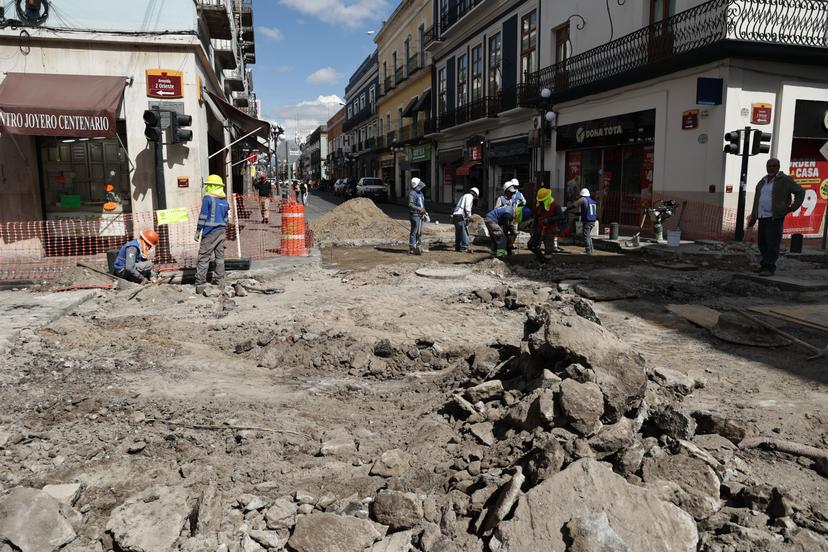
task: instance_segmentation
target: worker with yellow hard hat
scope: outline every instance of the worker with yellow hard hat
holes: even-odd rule
[[[226,197],[224,180],[218,175],[210,174],[204,184],[205,194],[203,198],[194,240],[200,243],[197,263],[195,284],[197,293],[202,293],[206,287],[207,283],[208,270],[211,257],[215,259],[215,266],[212,282],[223,288],[225,275],[224,257],[226,228],[231,219],[230,206]]]
[[[148,283],[151,278],[153,265],[150,253],[152,248],[158,244],[159,238],[157,232],[148,229],[140,232],[138,238],[127,242],[120,249],[114,264],[114,271],[117,276],[138,283]]]
[[[564,210],[557,204],[551,190],[547,188],[540,188],[536,194],[535,222],[531,237],[528,243],[528,248],[541,260],[545,260],[554,252],[562,251],[558,246],[558,236],[560,228],[565,222],[564,217]],[[542,242],[544,249],[543,255],[539,249]]]

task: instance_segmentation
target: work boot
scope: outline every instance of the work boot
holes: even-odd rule
[[[409,255],[414,255],[416,254],[416,250],[415,248],[410,246],[408,252]]]
[[[771,271],[767,269],[763,269],[757,274],[761,277],[770,277],[774,275],[774,272]]]
[[[195,292],[200,295],[204,292],[207,287],[207,284],[199,284],[195,286]]]

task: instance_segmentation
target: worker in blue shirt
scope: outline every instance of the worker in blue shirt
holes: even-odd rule
[[[509,242],[507,236],[513,224],[519,228],[523,227],[532,220],[533,214],[530,208],[521,206],[511,206],[498,207],[489,212],[484,219],[485,224],[490,236],[492,249],[494,256],[498,258],[502,258],[506,256]]]
[[[572,203],[569,208],[580,210],[580,214],[582,226],[582,235],[584,240],[585,248],[584,255],[593,255],[594,249],[593,247],[592,234],[594,227],[598,219],[597,208],[597,203],[591,196],[589,189],[583,188],[580,193],[579,199]]]
[[[421,255],[423,250],[422,245],[422,231],[423,223],[429,221],[427,213],[425,209],[425,200],[423,190],[427,185],[415,176],[411,181],[411,185],[408,198],[409,217],[410,223],[409,250],[409,254],[414,255]]]
[[[159,240],[158,234],[152,230],[142,230],[137,238],[128,242],[121,247],[114,263],[114,273],[121,278],[137,283],[148,283],[151,278],[153,263],[150,257],[150,250],[156,246]]]
[[[211,257],[215,257],[215,267],[213,277],[213,283],[223,289],[225,276],[225,268],[224,263],[226,227],[230,220],[230,206],[226,198],[224,181],[217,175],[210,175],[205,182],[205,190],[195,235],[195,241],[200,241],[195,281],[197,293],[202,293],[206,287],[208,269]]]

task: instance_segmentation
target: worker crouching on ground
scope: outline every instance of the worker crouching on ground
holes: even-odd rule
[[[528,207],[516,206],[507,206],[503,207],[497,207],[488,213],[484,220],[487,229],[491,240],[491,246],[493,254],[496,258],[502,258],[507,256],[510,241],[508,235],[512,230],[513,225],[519,229],[523,228],[531,224],[533,216],[532,210]]]
[[[479,198],[479,191],[476,187],[472,187],[469,191],[461,197],[455,206],[452,216],[452,221],[455,227],[455,250],[458,252],[471,252],[468,228],[474,202]]]
[[[582,226],[582,236],[584,240],[585,248],[584,254],[589,255],[593,255],[594,251],[593,246],[592,235],[595,224],[598,220],[597,211],[597,202],[591,198],[590,191],[586,188],[582,188],[579,199],[572,203],[569,207],[571,209],[579,209]]]
[[[131,240],[122,246],[116,259],[114,265],[115,274],[121,278],[137,283],[147,283],[151,280],[153,264],[150,253],[153,247],[157,246],[159,239],[158,234],[152,230],[144,230],[139,233],[138,239]]]
[[[558,237],[560,228],[565,224],[565,211],[555,200],[550,189],[546,188],[540,188],[537,194],[534,215],[534,222],[532,235],[527,247],[541,260],[545,260],[554,252],[562,251],[558,246]],[[540,246],[542,242],[544,247],[544,254],[541,254]]]
[[[208,269],[211,257],[215,257],[215,267],[213,277],[213,284],[224,287],[225,269],[224,261],[225,249],[226,227],[230,220],[230,207],[224,190],[225,186],[221,177],[217,175],[210,175],[205,182],[205,190],[194,241],[200,241],[195,284],[197,293],[203,292],[206,286]]]
[[[425,201],[423,191],[427,185],[417,177],[411,179],[411,187],[408,198],[409,216],[410,223],[409,250],[409,254],[418,255],[422,255],[422,228],[423,222],[428,222],[428,215],[425,209]]]

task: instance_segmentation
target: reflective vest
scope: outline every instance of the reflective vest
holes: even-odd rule
[[[142,253],[139,240],[135,239],[128,242],[121,247],[117,258],[114,263],[115,272],[119,272],[124,270],[128,249],[133,246],[136,250],[136,263],[143,262],[147,260]]]
[[[582,222],[596,222],[598,218],[597,211],[597,202],[590,197],[584,197],[581,206],[581,218]]]
[[[485,218],[489,220],[493,221],[502,226],[506,224],[510,224],[514,218],[514,214],[515,208],[511,206],[504,207],[499,207],[494,209],[488,213]]]
[[[202,231],[203,236],[206,236],[218,229],[226,227],[230,208],[228,201],[224,198],[219,198],[209,195],[205,195],[203,200],[198,222],[198,226]]]

